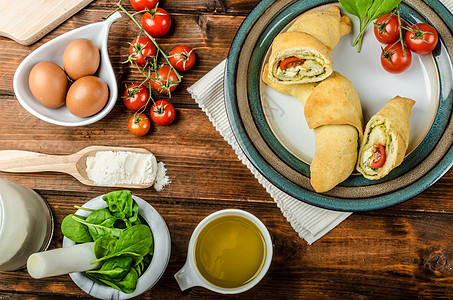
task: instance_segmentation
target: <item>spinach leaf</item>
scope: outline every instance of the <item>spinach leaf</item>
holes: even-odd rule
[[[84,217],[73,214],[70,214],[63,219],[61,226],[61,230],[64,235],[71,240],[77,243],[81,243],[92,242],[93,240],[90,234],[87,226],[74,219],[76,218],[84,221]]]
[[[95,241],[101,237],[106,236],[120,237],[121,235],[124,230],[111,227],[104,226],[102,223],[100,224],[91,223],[73,216],[72,218],[76,221],[81,223],[87,226],[90,234],[94,241]]]
[[[117,238],[108,236],[104,236],[96,240],[94,247],[94,252],[96,257],[99,258],[106,256],[113,252],[114,249],[117,241]]]
[[[99,224],[108,227],[114,227],[115,222],[117,218],[113,216],[107,208],[103,208],[92,212],[91,214],[87,216],[86,221],[93,224]]]
[[[100,277],[111,280],[122,280],[130,270],[133,261],[132,257],[124,256],[112,258],[105,261],[102,266],[99,270],[90,270],[85,273],[102,276]]]
[[[153,245],[153,237],[150,228],[146,225],[135,225],[125,230],[119,238],[112,253],[97,260],[95,262],[103,261],[107,259],[125,254],[129,255],[133,255],[144,256],[150,252]]]
[[[131,268],[129,272],[127,274],[121,281],[117,282],[116,283],[117,287],[122,291],[125,293],[129,294],[134,292],[135,291],[138,280],[138,274],[134,268]]]
[[[131,268],[124,278],[120,281],[108,280],[104,278],[98,277],[96,277],[96,280],[104,285],[113,287],[125,293],[130,294],[134,292],[135,291],[138,280],[138,274],[134,268]]]
[[[117,191],[111,192],[103,196],[103,199],[107,204],[109,208],[113,215],[120,219],[127,219],[131,222],[136,222],[138,215],[138,204],[133,200],[131,191],[126,190]]]

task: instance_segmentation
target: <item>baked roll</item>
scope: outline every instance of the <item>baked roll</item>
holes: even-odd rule
[[[342,16],[338,7],[333,6],[329,8],[321,11],[309,11],[299,16],[286,32],[281,33],[275,37],[272,45],[272,49],[269,61],[268,75],[271,81],[278,83],[285,84],[305,83],[321,81],[332,74],[332,63],[330,56],[332,49],[338,42],[341,37],[349,32],[351,28],[351,24],[350,20],[346,15]]]
[[[330,56],[332,49],[322,43],[314,37],[302,32],[294,31],[292,32],[285,32],[277,35],[273,42],[272,51],[271,55],[269,59],[270,72],[269,76],[272,81],[284,84],[305,83],[320,81],[331,75],[332,71],[332,63]]]
[[[351,21],[347,15],[341,15],[340,10],[337,6],[332,6],[323,10],[312,10],[302,14],[297,18],[288,30],[289,31],[295,31],[304,32],[311,35],[316,38],[324,44],[332,49],[336,46],[342,36],[348,34],[351,29]]]
[[[319,83],[307,99],[304,109],[305,118],[310,129],[314,129],[315,137],[315,154],[312,162],[310,166],[310,182],[315,191],[320,193],[328,191],[349,177],[355,169],[358,153],[358,148],[363,135],[363,118],[361,104],[357,93],[351,81],[335,71],[330,77]]]
[[[304,114],[309,128],[314,129],[315,139],[315,154],[310,166],[310,182],[315,191],[320,193],[328,191],[349,177],[354,170],[357,162],[358,150],[363,133],[363,118],[361,104],[357,93],[351,82],[337,71],[320,83],[313,83],[289,85],[284,85],[273,82],[265,75],[266,65],[262,77],[265,83],[278,92],[296,97],[304,106]]]
[[[410,128],[410,117],[412,108],[415,103],[414,100],[397,96],[389,101],[381,110],[370,119],[366,126],[363,141],[360,147],[359,156],[356,169],[366,178],[372,180],[376,180],[384,177],[393,169],[401,164],[405,156],[409,144]]]

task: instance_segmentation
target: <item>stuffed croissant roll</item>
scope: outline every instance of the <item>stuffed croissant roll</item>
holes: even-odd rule
[[[304,112],[307,123],[310,128],[314,129],[315,137],[315,154],[312,162],[310,166],[310,181],[312,186],[316,192],[324,192],[328,191],[349,177],[354,170],[357,161],[358,149],[362,136],[363,128],[363,120],[361,104],[357,93],[351,81],[335,71],[332,75],[317,85],[306,101]]]
[[[280,34],[274,38],[272,52],[269,61],[270,77],[272,81],[284,84],[305,83],[320,81],[331,75],[332,71],[332,62],[329,57],[332,49],[322,43],[317,39],[310,35],[302,32],[292,31],[294,32],[285,32]]]
[[[304,105],[304,114],[309,128],[314,129],[315,139],[315,154],[310,166],[310,183],[316,192],[327,192],[350,176],[356,165],[359,145],[362,137],[363,127],[363,119],[360,101],[356,91],[352,84],[347,78],[336,72],[320,83],[313,83],[289,85],[284,85],[272,82],[265,74],[267,65],[265,67],[262,78],[265,83],[278,92],[294,96]]]
[[[401,164],[404,158],[409,142],[411,109],[415,103],[413,100],[397,96],[389,101],[379,112],[370,119],[365,129],[364,138],[360,148],[357,169],[366,178],[372,180],[376,180],[384,177],[393,169]]]
[[[330,56],[332,49],[338,42],[341,37],[349,32],[351,28],[351,24],[348,16],[341,16],[339,7],[333,6],[325,10],[319,11],[310,11],[299,16],[287,31],[277,35],[273,42],[269,63],[268,75],[270,80],[277,83],[287,84],[317,82],[326,78],[332,74],[332,63]]]

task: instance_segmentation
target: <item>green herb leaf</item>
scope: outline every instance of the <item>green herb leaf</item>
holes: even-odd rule
[[[97,239],[94,246],[94,252],[96,257],[99,258],[106,256],[113,252],[115,246],[118,239],[114,237],[107,236]]]
[[[102,261],[107,259],[125,254],[132,255],[144,256],[150,252],[153,245],[153,237],[150,228],[146,225],[135,225],[125,230],[116,243],[114,251],[110,254],[99,259],[94,262]]]
[[[76,221],[81,223],[87,226],[90,234],[94,241],[95,241],[101,237],[106,236],[120,237],[122,233],[125,230],[105,226],[102,224],[97,224],[88,222],[79,218],[73,216],[72,218]]]
[[[115,281],[121,280],[126,276],[130,269],[133,261],[132,257],[124,256],[112,258],[105,261],[102,266],[99,270],[92,270],[86,271],[86,273],[100,275],[102,278]]]
[[[362,26],[365,19],[367,15],[368,10],[369,10],[373,3],[373,0],[340,0],[339,2],[346,11],[358,17],[360,21],[360,26]]]
[[[81,243],[92,242],[93,240],[90,234],[87,226],[77,221],[75,218],[82,220],[84,220],[84,217],[73,214],[70,214],[63,219],[61,226],[61,230],[64,235],[69,239],[77,243]]]
[[[368,19],[370,20],[374,20],[385,14],[389,13],[392,11],[400,4],[401,0],[374,0],[372,6],[369,8],[368,13]]]
[[[135,222],[137,218],[138,214],[138,205],[133,200],[131,191],[126,190],[117,191],[111,192],[103,196],[103,200],[107,203],[108,206],[113,215],[121,219],[127,219],[131,222]]]

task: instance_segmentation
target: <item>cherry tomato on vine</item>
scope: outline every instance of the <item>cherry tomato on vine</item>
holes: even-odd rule
[[[397,41],[400,35],[400,27],[397,15],[393,14],[385,14],[377,19],[374,24],[374,33],[376,38],[380,43],[387,44],[391,44]]]
[[[159,0],[130,0],[131,4],[135,10],[140,11],[144,10],[147,8],[151,9],[156,7],[156,6],[159,2]]]
[[[135,60],[139,66],[144,66],[148,62],[152,62],[154,59],[157,52],[157,49],[153,42],[147,37],[138,37],[140,38],[135,38],[129,47],[129,54],[132,60]]]
[[[186,71],[193,67],[196,61],[196,57],[194,52],[190,47],[183,45],[174,48],[170,53],[169,59],[171,64],[176,70],[181,71]]]
[[[175,70],[171,69],[170,65],[163,65],[159,70],[151,74],[150,81],[152,88],[158,92],[162,94],[167,94],[173,92],[176,87],[178,86],[179,82],[178,76],[177,76]]]
[[[411,64],[412,56],[411,52],[407,46],[404,47],[404,52],[403,49],[402,44],[398,42],[399,43],[388,45],[384,48],[381,54],[381,64],[385,70],[391,73],[401,73],[408,69]]]
[[[126,89],[123,94],[123,100],[126,107],[131,110],[136,112],[145,107],[148,102],[150,96],[150,92],[148,88],[146,86],[137,84],[130,84]]]
[[[143,14],[141,22],[144,29],[153,37],[160,37],[166,34],[170,30],[171,26],[171,18],[167,11],[161,8],[155,8],[150,10]]]
[[[128,123],[128,128],[131,133],[136,136],[142,136],[149,132],[151,125],[151,123],[149,119],[144,113],[140,113],[140,114],[135,113],[129,118]]]
[[[378,168],[382,167],[385,163],[386,159],[386,154],[384,145],[378,144],[373,147],[373,154],[372,158],[369,163],[369,166],[372,168]]]
[[[159,100],[153,104],[150,110],[150,114],[151,118],[156,124],[164,126],[171,124],[174,121],[175,117],[175,110],[173,106],[169,101],[165,100]]]
[[[425,23],[418,23],[411,26],[407,31],[404,39],[406,44],[409,49],[416,53],[421,54],[426,54],[432,51],[436,46],[438,42],[438,34],[436,30],[430,25]]]

